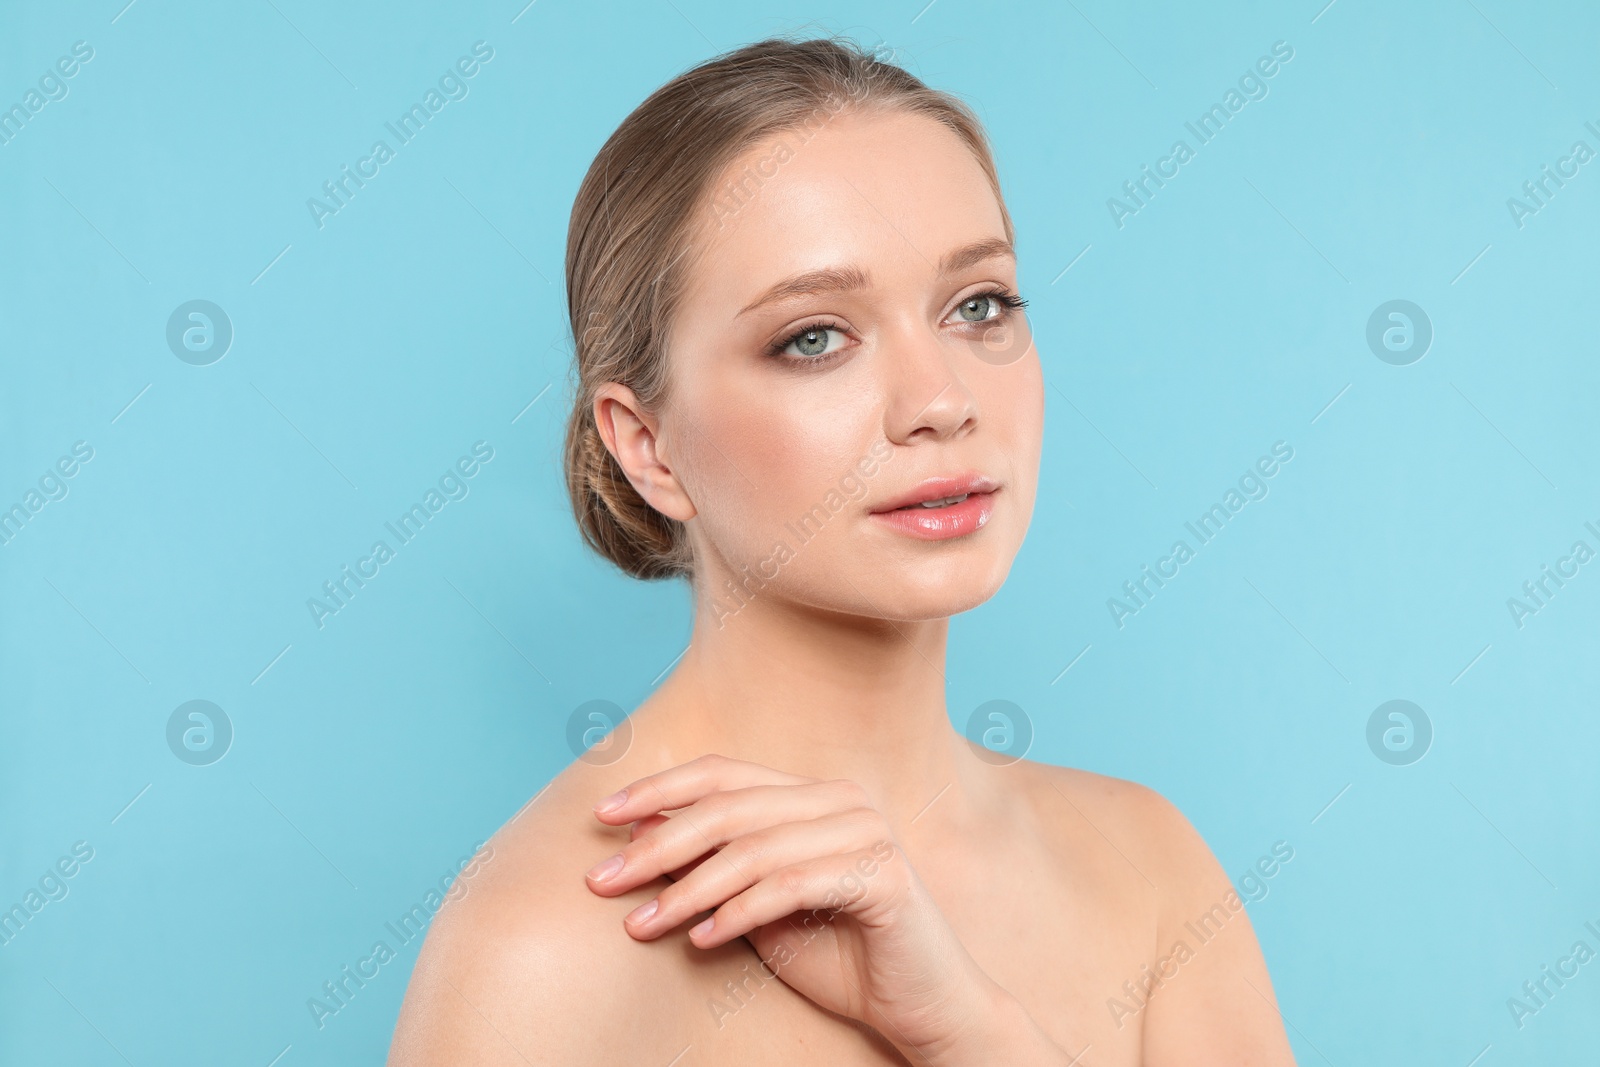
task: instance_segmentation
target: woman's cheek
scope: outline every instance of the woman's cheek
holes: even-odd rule
[[[1041,370],[1037,360],[1032,360],[1026,379],[1026,386],[1020,399],[1016,422],[1018,439],[1013,442],[1014,472],[1019,488],[1026,488],[1025,499],[1018,502],[1022,505],[1024,532],[1036,506],[1039,471],[1041,463],[1046,402]]]
[[[989,409],[999,416],[997,429],[1009,437],[1008,444],[1021,451],[1012,454],[1020,457],[1031,455],[1042,440],[1046,401],[1041,364],[1036,355],[1003,367],[1003,372],[995,381],[989,399],[992,405]]]
[[[741,564],[771,554],[774,538],[782,537],[791,506],[790,496],[805,484],[803,456],[812,443],[805,438],[808,429],[803,422],[789,419],[767,399],[764,405],[749,397],[718,395],[683,411],[690,429],[684,434],[680,454],[687,459],[683,478],[705,533],[725,555]]]

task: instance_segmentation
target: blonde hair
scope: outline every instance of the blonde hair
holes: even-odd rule
[[[967,144],[985,171],[1000,202],[1008,239],[1013,237],[990,147],[979,120],[965,104],[845,38],[770,38],[713,58],[664,84],[628,115],[597,154],[576,194],[569,225],[565,273],[577,382],[563,448],[568,494],[585,543],[632,576],[648,579],[693,575],[693,560],[684,524],[655,510],[639,496],[601,438],[592,410],[597,389],[608,381],[627,385],[647,410],[657,411],[667,400],[666,338],[691,257],[691,238],[707,207],[722,218],[759,177],[747,173],[725,186],[726,204],[712,184],[741,152],[767,138],[794,130],[806,137],[839,113],[871,107],[908,110],[941,121]]]

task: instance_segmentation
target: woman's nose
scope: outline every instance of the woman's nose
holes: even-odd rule
[[[899,331],[885,339],[884,368],[888,409],[886,417],[886,434],[897,443],[907,443],[919,436],[946,438],[969,432],[978,417],[977,399],[965,380],[974,358],[966,342],[945,340],[932,330],[922,327]]]

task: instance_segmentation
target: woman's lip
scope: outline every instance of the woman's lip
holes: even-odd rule
[[[882,514],[930,501],[975,494],[990,494],[1001,487],[994,479],[976,472],[967,472],[955,477],[938,477],[926,479],[902,495],[872,509],[874,514]]]
[[[898,532],[924,540],[945,540],[967,535],[979,529],[987,523],[993,514],[993,502],[997,490],[970,492],[961,502],[933,508],[905,507],[872,513],[872,518],[884,522]],[[947,496],[960,496],[958,492]]]

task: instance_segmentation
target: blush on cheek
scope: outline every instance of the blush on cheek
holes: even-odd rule
[[[873,479],[862,479],[857,466],[871,445],[861,429],[873,420],[840,404],[828,404],[815,411],[804,409],[770,379],[753,385],[749,393],[724,388],[679,409],[688,429],[680,434],[679,466],[697,509],[701,533],[735,568],[769,558],[780,542],[799,555],[803,543],[812,555],[818,547],[813,540],[865,508],[873,493],[884,494]]]
[[[673,468],[694,504],[699,530],[717,552],[736,567],[770,553],[772,535],[784,523],[775,497],[788,483],[779,431],[757,406],[733,398],[709,397],[692,403],[681,399],[675,406],[679,419],[673,456]]]
[[[1045,390],[1040,366],[1037,360],[1027,360],[1012,366],[992,397],[988,410],[999,416],[990,418],[991,426],[1006,442],[1005,453],[1015,464],[1014,475],[1031,483],[1036,482],[1042,446],[1046,406]]]

